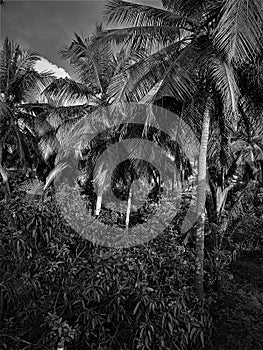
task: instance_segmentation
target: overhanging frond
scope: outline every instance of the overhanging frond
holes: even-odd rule
[[[238,107],[239,91],[234,72],[227,63],[215,57],[211,57],[207,59],[208,69],[208,75],[211,79],[212,82],[215,86],[218,92],[221,96],[224,107],[224,111],[227,118],[233,122],[233,126],[236,125],[238,118]]]
[[[256,56],[262,49],[263,19],[263,15],[262,0],[224,0],[221,14],[221,18],[217,27],[214,42],[218,50],[224,53],[229,63],[241,64]]]
[[[68,78],[59,78],[52,81],[52,82],[43,92],[44,95],[52,99],[58,99],[66,101],[69,103],[75,103],[77,98],[78,100],[84,99],[88,101],[89,97],[96,95],[92,88]]]
[[[176,13],[167,10],[161,9],[146,5],[142,5],[128,2],[120,0],[111,0],[106,3],[105,18],[108,23],[112,23],[116,24],[137,26],[160,25],[172,26],[176,27],[176,26],[190,30],[197,24],[194,21],[189,19],[186,17]]]

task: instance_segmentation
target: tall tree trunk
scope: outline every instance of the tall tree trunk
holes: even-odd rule
[[[2,141],[0,141],[0,174],[3,180],[3,181],[5,188],[5,197],[6,199],[10,197],[11,195],[11,193],[8,180],[8,174],[2,165],[3,146],[3,145]]]
[[[129,228],[130,214],[131,209],[132,193],[132,183],[129,191],[128,203],[127,205],[126,218],[125,225],[127,230]]]
[[[223,187],[217,187],[216,194],[216,209],[218,217],[220,217],[220,215],[224,209],[228,193],[231,187],[229,186],[223,189],[221,188]]]
[[[207,160],[207,149],[209,137],[210,117],[210,99],[208,99],[206,108],[204,114],[201,141],[199,154],[198,173],[197,200],[197,209],[199,216],[197,225],[196,238],[196,269],[195,280],[196,294],[199,300],[202,300],[204,296],[203,282],[204,276],[203,266],[204,258],[204,240],[205,218],[206,217],[205,212],[206,186]]]
[[[23,169],[26,170],[27,165],[26,158],[23,145],[23,141],[22,140],[20,131],[18,127],[15,123],[16,122],[12,121],[13,123],[14,130],[17,137],[19,148],[19,155],[20,159],[19,160],[20,166],[23,166]]]
[[[261,159],[260,162],[260,171],[261,175],[260,180],[263,184],[263,162]]]
[[[182,188],[184,188],[185,175],[185,171],[184,168],[182,168],[181,173],[181,178]]]
[[[105,171],[101,173],[100,176],[98,183],[98,192],[96,204],[95,216],[98,217],[99,215],[101,210],[102,200],[103,193],[105,189],[105,183],[106,173]]]
[[[101,208],[102,202],[102,190],[99,190],[97,198],[96,206],[95,215],[96,217],[99,216]]]
[[[177,186],[177,176],[176,178],[177,173],[177,169],[174,169],[172,175],[172,196],[176,190]],[[176,166],[175,164],[174,162],[174,166]]]

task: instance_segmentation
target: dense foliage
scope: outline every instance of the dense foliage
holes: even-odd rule
[[[175,234],[167,234],[159,237],[144,246],[117,250],[95,246],[75,233],[62,218],[54,203],[47,199],[43,202],[22,199],[18,197],[7,204],[1,203],[1,310],[1,343],[8,349],[55,349],[59,341],[67,344],[67,349],[161,349],[175,348],[182,349],[201,349],[209,338],[210,319],[204,305],[197,302],[193,289],[194,255],[192,249],[181,246]]]

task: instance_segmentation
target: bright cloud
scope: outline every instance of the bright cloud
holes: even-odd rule
[[[69,74],[62,68],[57,66],[54,64],[53,64],[46,59],[42,57],[41,60],[40,60],[36,63],[35,68],[38,72],[49,71],[53,72],[55,76],[59,78],[63,78],[67,77],[70,78]]]

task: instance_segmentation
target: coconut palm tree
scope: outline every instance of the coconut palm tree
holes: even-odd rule
[[[56,79],[45,89],[44,94],[49,103],[40,114],[37,128],[38,134],[41,138],[39,146],[45,159],[47,159],[58,150],[65,141],[70,133],[71,128],[76,123],[84,118],[91,123],[94,121],[93,128],[99,121],[109,123],[109,115],[100,114],[103,111],[107,114],[108,109],[103,107],[109,106],[112,101],[112,97],[108,90],[112,77],[122,72],[129,66],[146,55],[144,52],[137,49],[127,51],[122,48],[113,52],[108,44],[97,49],[90,50],[91,38],[82,38],[76,34],[74,39],[69,46],[64,47],[62,51],[62,58],[69,59],[73,68],[80,78],[78,80],[68,79]],[[96,216],[100,214],[103,193],[107,188],[109,184],[109,180],[106,176],[105,165],[101,164],[101,174],[95,174],[95,181],[99,186],[96,208]],[[102,26],[97,27],[97,34],[101,32]],[[114,130],[111,130],[111,137],[114,137]],[[97,145],[92,144],[93,152]],[[39,109],[39,105],[31,107]],[[82,103],[77,105],[76,101]]]
[[[184,1],[162,0],[163,9],[140,5],[119,0],[110,0],[106,6],[105,16],[108,23],[121,25],[125,28],[105,30],[99,33],[93,43],[94,47],[111,43],[115,45],[124,44],[127,49],[142,48],[147,49],[148,57],[141,60],[114,78],[111,83],[109,90],[117,100],[153,102],[164,96],[173,96],[179,101],[186,102],[189,107],[193,100],[198,98],[196,91],[200,92],[197,108],[192,110],[188,108],[188,114],[186,120],[194,119],[196,115],[201,115],[202,130],[200,140],[198,202],[198,212],[200,216],[196,237],[196,285],[198,298],[203,299],[203,268],[205,204],[206,185],[207,151],[211,124],[218,102],[222,109],[221,118],[225,131],[235,128],[239,117],[238,106],[240,91],[237,81],[237,76],[243,68],[252,63],[262,50],[263,9],[259,0],[250,1],[236,0],[212,1],[208,0],[196,1]]]
[[[90,44],[93,37],[83,38],[76,34],[70,45],[64,47],[61,51],[62,58],[68,59],[75,73],[79,77],[75,80],[70,78],[64,78],[54,79],[51,84],[47,87],[43,93],[48,100],[50,107],[44,110],[41,118],[42,122],[39,126],[39,131],[41,138],[40,147],[46,159],[54,152],[56,152],[62,141],[72,125],[84,117],[88,116],[97,109],[102,108],[109,105],[111,97],[108,92],[108,88],[111,81],[112,77],[121,72],[130,64],[143,57],[144,53],[139,51],[127,53],[124,49],[113,52],[109,44],[96,49],[90,50]],[[97,25],[96,30],[96,35],[102,31],[102,25]],[[97,116],[96,120],[99,118],[105,121],[107,116]]]
[[[142,57],[143,53],[139,53],[138,49],[135,53],[127,55],[124,50],[112,51],[108,44],[99,49],[95,50],[89,50],[91,38],[82,38],[76,34],[70,45],[64,47],[61,51],[62,57],[69,60],[72,67],[78,77],[77,80],[65,78],[54,79],[50,85],[44,90],[43,94],[48,99],[48,103],[39,114],[39,105],[32,105],[31,107],[38,110],[39,119],[38,117],[37,131],[40,138],[39,147],[43,156],[46,160],[56,153],[69,134],[69,132],[76,123],[84,118],[88,118],[96,123],[101,122],[107,122],[108,115],[101,115],[101,110],[108,111],[102,108],[109,105],[110,101],[107,90],[111,79],[114,75],[119,73],[131,63]],[[103,188],[108,186],[101,181],[106,173],[101,173],[98,178],[100,184],[99,195],[97,196],[96,215],[99,214],[101,207]],[[97,33],[102,30],[102,26],[97,26]]]
[[[5,163],[7,164],[10,159],[12,163],[16,162],[18,166],[25,169],[32,164],[33,152],[36,145],[34,126],[34,115],[28,112],[25,106],[27,102],[31,102],[35,100],[37,95],[40,94],[44,87],[52,81],[52,76],[49,72],[43,73],[38,73],[34,68],[36,62],[42,58],[40,56],[28,50],[22,50],[19,45],[12,42],[7,37],[4,41],[0,51],[0,145],[0,166],[1,174],[9,192],[8,181],[8,175],[5,169]]]

